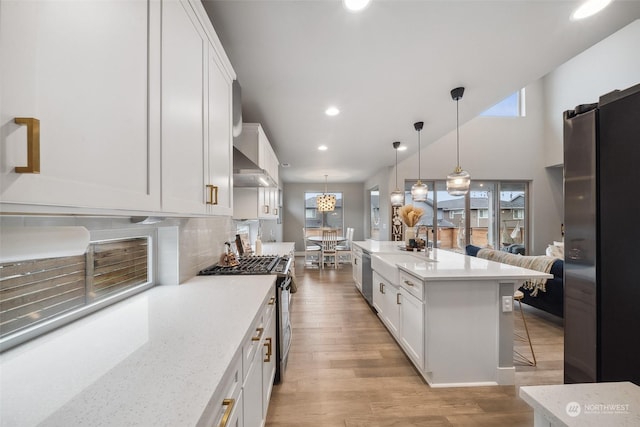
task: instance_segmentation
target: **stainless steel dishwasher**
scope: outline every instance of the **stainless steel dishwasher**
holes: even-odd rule
[[[371,254],[363,250],[362,255],[362,293],[369,305],[373,308],[373,282],[371,262]]]

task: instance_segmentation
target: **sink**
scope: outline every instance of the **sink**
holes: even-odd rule
[[[392,283],[397,284],[399,283],[399,272],[398,274],[397,264],[402,263],[436,262],[435,260],[425,257],[423,252],[418,253],[380,254],[371,254],[371,265],[372,269]]]

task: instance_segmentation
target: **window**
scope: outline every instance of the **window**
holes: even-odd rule
[[[516,219],[524,219],[525,215],[524,214],[524,210],[522,209],[516,209],[514,210],[513,211],[513,218]]]
[[[343,196],[341,192],[331,192],[326,194],[333,194],[336,198],[336,206],[334,211],[324,212],[318,212],[316,204],[316,197],[323,194],[319,192],[305,192],[305,226],[308,231],[315,229],[330,228],[338,229],[340,234],[343,228]]]
[[[454,219],[457,217],[455,216],[460,216],[464,214],[464,210],[453,210],[449,211],[449,217],[450,219]]]
[[[525,115],[524,100],[525,90],[524,88],[513,93],[506,98],[479,115],[489,117],[524,117]]]
[[[478,218],[485,219],[487,219],[489,216],[489,210],[487,209],[479,209],[478,212]]]
[[[125,230],[92,231],[91,241],[85,254],[77,256],[30,260],[0,264],[0,281],[2,288],[0,295],[1,310],[0,325],[0,350],[5,350],[89,313],[153,286],[153,251],[155,231]]]

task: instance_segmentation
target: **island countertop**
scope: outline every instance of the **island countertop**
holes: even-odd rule
[[[257,314],[274,284],[275,276],[258,275],[254,276],[216,276],[196,277],[179,286],[158,286],[113,305],[3,353],[0,357],[1,380],[0,416],[2,426],[63,425],[146,425],[163,426],[196,425]]]
[[[440,280],[483,279],[487,280],[500,279],[520,280],[535,279],[548,279],[554,277],[550,274],[538,271],[461,254],[446,250],[434,249],[428,256],[423,252],[402,252],[397,247],[397,242],[391,242],[396,244],[396,250],[375,252],[371,254],[384,262],[414,275],[424,280],[435,279]],[[382,245],[371,245],[368,247],[381,249],[392,247],[387,243]]]

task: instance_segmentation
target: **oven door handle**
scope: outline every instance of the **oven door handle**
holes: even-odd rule
[[[283,281],[280,285],[280,288],[287,291],[290,290],[291,286],[291,283],[292,279],[290,275],[288,273],[287,275]]]

